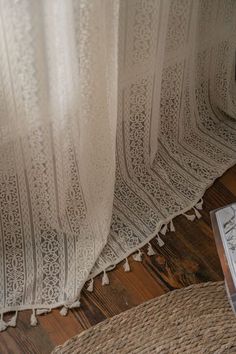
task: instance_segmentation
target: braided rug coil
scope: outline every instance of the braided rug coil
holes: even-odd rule
[[[190,354],[199,353],[236,353],[236,318],[229,304],[223,282],[211,282],[209,283],[195,285],[182,289],[174,291],[140,305],[103,322],[76,336],[69,340],[64,344],[54,349],[53,353],[69,354],[73,353],[90,354],[107,354],[120,353],[118,354],[143,353],[147,354],[154,353],[186,353]]]

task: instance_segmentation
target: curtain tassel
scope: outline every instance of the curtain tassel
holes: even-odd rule
[[[175,227],[173,223],[173,220],[171,220],[170,223],[170,230],[171,232],[175,232]]]
[[[12,327],[16,327],[16,323],[18,314],[18,311],[16,311],[12,318],[11,318],[7,324],[7,326]]]
[[[125,263],[124,262],[123,266],[125,272],[130,272],[130,266],[128,260],[128,258],[126,258]]]
[[[197,219],[200,219],[201,217],[201,215],[199,211],[194,207],[192,208],[194,209]]]
[[[35,309],[33,309],[32,312],[30,319],[30,325],[32,326],[36,326],[38,322],[37,319],[35,311]]]
[[[199,209],[197,210],[202,210],[203,208],[203,198],[201,198],[199,202],[195,205],[195,208]]]
[[[1,314],[0,323],[0,332],[4,331],[5,329],[6,331],[7,325],[3,319],[3,314]]]
[[[189,215],[184,213],[183,215],[190,221],[194,221],[195,219],[195,215],[193,214],[194,215]]]
[[[167,231],[168,227],[166,223],[161,229],[160,232],[162,235],[165,235]]]
[[[62,316],[66,316],[68,312],[68,308],[65,306],[64,305],[60,311],[60,315]]]
[[[157,234],[157,239],[159,247],[163,247],[165,243],[164,242],[161,238],[159,234]]]
[[[132,256],[135,261],[141,262],[142,260],[142,252],[139,250],[138,249],[138,253],[133,254],[133,256]]]
[[[109,283],[109,279],[107,274],[105,270],[103,272],[102,282],[102,286],[108,285]]]
[[[148,242],[148,247],[147,254],[148,256],[152,256],[156,254],[156,253],[153,248],[150,242]]]
[[[94,282],[93,278],[92,278],[89,283],[88,288],[87,286],[87,291],[92,292],[93,292],[93,288]]]

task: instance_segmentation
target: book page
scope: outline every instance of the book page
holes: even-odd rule
[[[235,287],[236,287],[236,203],[224,207],[216,212],[216,217],[218,225],[226,256]]]

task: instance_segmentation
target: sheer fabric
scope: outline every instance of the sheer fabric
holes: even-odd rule
[[[190,220],[199,215],[199,200],[212,182],[236,161],[235,82],[236,2],[232,0],[41,0],[1,0],[0,19],[0,195],[0,313],[28,308],[47,309],[63,305],[67,308],[77,306],[81,290],[87,280],[113,266],[144,245],[159,232],[174,231],[173,218],[183,213]],[[186,213],[193,208],[194,215]]]
[[[117,82],[117,42],[118,8],[116,2],[92,1],[33,1],[29,0],[15,1],[1,1],[1,17],[0,30],[1,60],[0,64],[1,86],[0,104],[1,108],[0,202],[1,214],[0,263],[0,301],[2,309],[15,309],[24,307],[57,305],[72,302],[76,299],[93,265],[105,245],[109,231],[114,189]]]

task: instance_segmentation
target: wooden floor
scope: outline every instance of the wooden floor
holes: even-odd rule
[[[62,317],[57,309],[48,315],[39,317],[39,326],[33,327],[29,326],[30,311],[24,311],[20,313],[17,328],[11,328],[0,334],[0,354],[30,354],[37,353],[44,354],[48,353],[57,345],[62,343],[71,337],[105,319],[173,289],[184,287],[190,284],[212,280],[217,281],[222,279],[222,273],[212,233],[209,211],[236,201],[236,166],[226,172],[206,193],[204,197],[204,207],[201,220],[190,222],[183,216],[177,217],[175,221],[176,233],[170,233],[165,236],[166,245],[162,248],[158,247],[156,241],[152,242],[157,254],[151,257],[145,255],[142,263],[136,262],[130,257],[131,272],[125,273],[120,265],[116,269],[109,273],[110,286],[101,286],[101,280],[99,276],[95,281],[94,293],[83,292],[81,300],[81,309],[71,311],[66,317]]]

